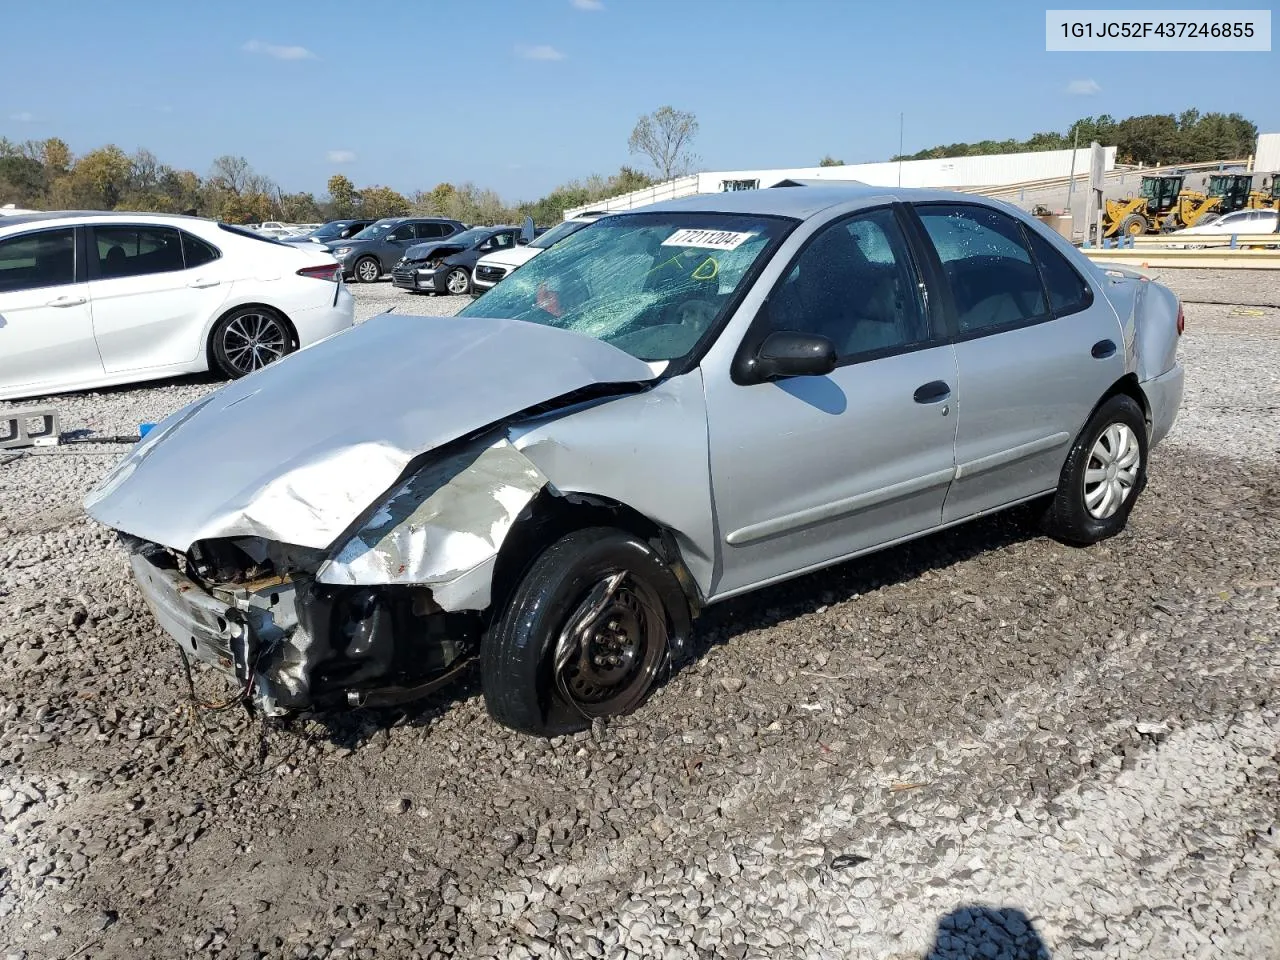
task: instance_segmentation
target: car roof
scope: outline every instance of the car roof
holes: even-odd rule
[[[124,211],[52,211],[0,217],[0,229],[14,225],[18,226],[70,219],[126,219],[131,220],[148,219],[166,221],[183,221],[209,223],[216,222],[208,218],[195,217],[178,214]]]
[[[651,204],[632,211],[619,211],[617,215],[669,212],[720,213],[781,216],[806,219],[834,206],[861,200],[868,204],[888,199],[915,202],[930,200],[947,200],[982,203],[995,206],[990,199],[978,195],[957,193],[949,191],[873,186],[854,181],[828,186],[803,185],[702,194]]]

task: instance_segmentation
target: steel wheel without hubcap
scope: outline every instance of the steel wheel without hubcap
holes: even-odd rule
[[[666,620],[657,594],[647,583],[624,570],[599,581],[571,614],[555,645],[553,665],[556,684],[562,698],[587,717],[607,716],[629,712],[643,699],[653,682],[667,647]]]
[[[449,273],[446,279],[446,286],[449,293],[456,295],[464,294],[468,292],[469,282],[469,277],[467,271],[461,268],[456,268]]]
[[[283,357],[288,350],[289,341],[287,333],[281,321],[274,316],[260,312],[246,312],[236,316],[226,325],[221,338],[222,354],[236,375],[244,375],[257,370]]]
[[[377,281],[381,275],[381,270],[380,266],[376,260],[372,258],[366,258],[358,263],[356,267],[356,273],[358,278],[361,282],[370,283]]]
[[[1123,423],[1112,423],[1102,433],[1092,447],[1084,475],[1083,493],[1085,506],[1090,515],[1096,519],[1102,520],[1112,517],[1131,494],[1137,482],[1141,465],[1141,451],[1138,439],[1130,427]]]

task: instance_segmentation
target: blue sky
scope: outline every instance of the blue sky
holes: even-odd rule
[[[381,3],[218,0],[212,3],[73,0],[60,6],[56,26],[41,4],[4,5],[5,84],[0,89],[0,135],[19,140],[59,135],[78,153],[112,141],[129,151],[145,145],[163,161],[204,174],[217,154],[238,154],[289,190],[323,191],[327,176],[341,170],[359,185],[382,183],[407,193],[450,180],[494,187],[508,200],[533,199],[562,181],[643,161],[628,156],[626,140],[638,116],[666,103],[696,113],[701,126],[696,148],[704,169],[813,165],[827,152],[851,162],[884,159],[897,151],[901,111],[907,152],[943,142],[1027,136],[1038,130],[1063,129],[1081,115],[1221,110],[1242,112],[1264,131],[1280,131],[1280,53],[1046,53],[1043,3],[1009,0],[984,3],[866,2],[856,0],[468,0]],[[1197,8],[1238,8],[1199,1]]]

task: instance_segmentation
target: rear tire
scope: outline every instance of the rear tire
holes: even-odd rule
[[[595,718],[627,714],[644,702],[666,665],[671,647],[680,647],[689,628],[689,605],[673,572],[647,543],[621,530],[597,527],[571,532],[554,543],[533,561],[484,639],[481,650],[481,678],[487,710],[500,724],[521,732],[550,737],[587,729]]]
[[[288,322],[276,311],[262,306],[250,306],[233,310],[218,321],[210,335],[210,354],[217,369],[230,379],[238,379],[282,358],[296,349],[296,343]]]
[[[1131,396],[1119,393],[1109,398],[1098,408],[1076,440],[1063,467],[1058,488],[1044,518],[1046,533],[1065,543],[1083,546],[1093,544],[1119,533],[1124,527],[1138,497],[1146,485],[1148,446],[1147,426],[1142,409]]]

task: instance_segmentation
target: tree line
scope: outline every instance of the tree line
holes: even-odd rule
[[[1117,146],[1117,162],[1160,165],[1246,158],[1254,152],[1258,133],[1256,125],[1238,113],[1200,112],[1193,108],[1177,114],[1159,114],[1132,116],[1119,120],[1105,114],[1076,120],[1064,133],[1048,132],[1036,133],[1027,139],[986,140],[935,146],[914,153],[894,156],[892,160],[917,160],[1065,149],[1070,149],[1077,141],[1082,148],[1095,140],[1105,146]]]
[[[440,183],[432,189],[407,195],[382,185],[356,186],[345,174],[329,177],[326,195],[318,197],[309,192],[287,193],[269,178],[256,172],[244,157],[226,155],[216,159],[205,176],[164,164],[146,148],[130,154],[111,144],[76,157],[59,137],[15,143],[0,136],[0,203],[39,209],[121,210],[196,214],[233,223],[254,223],[266,221],[313,222],[339,218],[435,215],[477,224],[520,222],[529,215],[541,226],[560,221],[565,210],[643,188],[689,171],[698,160],[690,148],[699,128],[695,115],[666,106],[639,118],[628,142],[630,152],[648,158],[654,175],[626,165],[610,176],[595,175],[561,184],[539,200],[508,205],[495,191],[469,183]]]
[[[53,138],[15,143],[0,137],[0,205],[11,203],[23,208],[109,210],[199,214],[232,223],[256,223],[265,221],[314,222],[347,217],[381,217],[413,214],[446,216],[469,223],[521,222],[527,214],[540,224],[558,223],[565,210],[653,184],[653,177],[626,165],[610,177],[596,175],[562,184],[539,200],[509,205],[496,192],[469,184],[441,183],[431,190],[406,195],[383,185],[356,187],[348,177],[339,173],[328,180],[328,194],[318,197],[309,192],[285,192],[273,180],[255,171],[245,158],[227,155],[215,159],[205,176],[164,164],[146,148],[129,154],[112,144],[75,157],[64,140]]]

